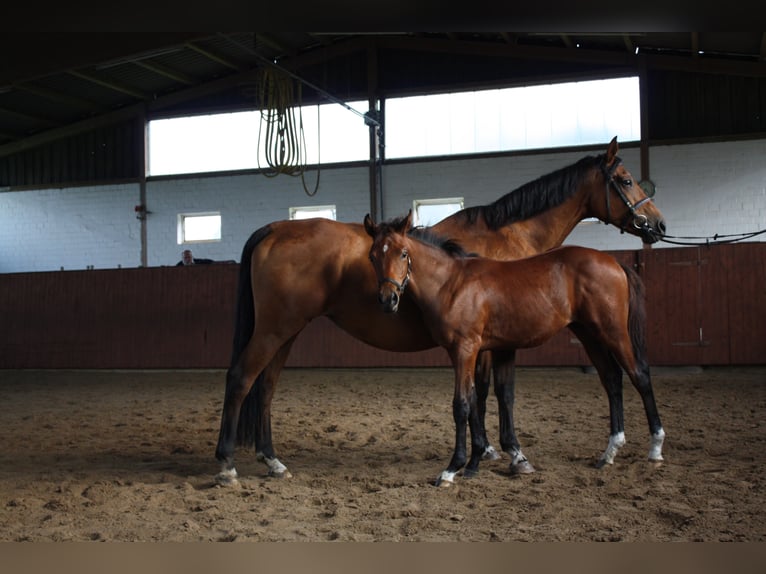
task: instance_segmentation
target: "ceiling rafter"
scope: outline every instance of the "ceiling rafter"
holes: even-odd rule
[[[77,70],[68,70],[67,73],[73,76],[111,90],[125,94],[139,100],[143,100],[148,99],[147,95],[141,92],[121,84],[112,80],[106,80],[88,73]]]
[[[193,85],[197,83],[197,80],[186,74],[176,70],[173,70],[166,66],[159,63],[142,60],[134,62],[136,65],[147,70],[151,71],[164,77],[186,85]]]
[[[246,66],[239,64],[224,56],[212,49],[203,47],[193,42],[188,42],[186,47],[212,61],[222,65],[235,71],[245,71]]]
[[[0,107],[0,114],[10,115],[24,121],[39,124],[48,127],[55,127],[61,125],[61,123],[37,116],[32,115],[22,112],[3,107]]]
[[[22,83],[14,83],[12,88],[58,103],[79,109],[85,110],[89,113],[102,113],[106,109],[91,100],[52,90],[37,85],[30,82],[24,82]]]

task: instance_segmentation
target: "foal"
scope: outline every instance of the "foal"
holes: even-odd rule
[[[626,371],[642,398],[651,434],[649,460],[661,462],[664,434],[652,389],[646,354],[643,285],[637,274],[605,253],[581,247],[563,247],[522,260],[504,261],[470,257],[454,242],[430,238],[412,230],[412,212],[405,217],[377,226],[367,214],[363,225],[374,241],[369,253],[378,281],[378,298],[386,312],[396,312],[406,287],[419,308],[435,342],[447,350],[455,371],[453,412],[456,428],[455,448],[450,464],[436,480],[436,485],[450,485],[459,470],[466,465],[466,423],[470,426],[472,453],[464,474],[469,477],[476,473],[487,440],[477,415],[474,375],[477,356],[483,350],[508,351],[539,346],[565,327],[569,327],[582,343],[598,373],[608,397],[610,408],[610,435],[608,445],[596,466],[612,464],[619,448],[625,444],[622,393],[622,368]],[[511,429],[501,428],[501,445],[510,440]],[[495,393],[504,393],[502,386]]]

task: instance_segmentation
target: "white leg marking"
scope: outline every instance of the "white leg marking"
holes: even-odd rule
[[[268,458],[264,455],[260,453],[257,453],[256,457],[258,461],[263,462],[266,464],[269,470],[269,476],[281,478],[291,478],[292,476],[285,465],[282,464],[276,457],[272,458]]]
[[[522,462],[526,462],[527,459],[520,449],[515,449],[510,453],[512,461],[511,464],[515,466]]]
[[[514,449],[508,453],[511,457],[511,461],[510,470],[512,475],[525,474],[530,474],[536,472],[535,468],[533,466],[522,452],[520,449]]]
[[[492,445],[488,445],[485,449],[482,456],[483,460],[496,460],[500,458],[500,456]]]
[[[443,487],[449,486],[453,484],[456,473],[445,470],[439,476],[436,481],[436,486],[445,486]]]
[[[662,454],[662,448],[665,436],[664,430],[661,427],[657,432],[651,435],[651,439],[649,453],[648,457],[650,461],[660,461],[664,460]]]
[[[601,458],[602,461],[607,464],[613,464],[616,455],[618,451],[626,443],[624,432],[620,432],[611,436],[610,436],[607,448]]]
[[[229,469],[224,468],[216,475],[215,480],[217,484],[224,486],[233,486],[238,484],[238,474],[235,468],[233,467]]]

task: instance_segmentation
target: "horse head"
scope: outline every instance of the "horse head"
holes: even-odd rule
[[[407,249],[407,232],[412,228],[412,214],[411,209],[407,216],[393,221],[376,225],[368,213],[364,219],[364,226],[366,231],[373,239],[373,243],[369,253],[369,258],[374,268],[378,284],[378,299],[386,312],[393,313],[397,311],[401,297],[410,279],[412,262]]]
[[[663,215],[653,202],[653,188],[648,194],[635,180],[617,155],[619,148],[616,135],[611,141],[600,167],[605,191],[605,202],[595,201],[596,205],[591,207],[599,219],[617,226],[623,232],[627,232],[640,237],[644,243],[650,244],[659,241],[666,232],[666,224]]]

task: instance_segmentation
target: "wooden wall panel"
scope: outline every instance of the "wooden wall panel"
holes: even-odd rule
[[[231,349],[238,264],[206,266],[0,274],[0,368],[226,368]],[[612,252],[623,263],[635,266],[644,278],[647,295],[649,361],[654,365],[766,364],[766,242],[716,246]],[[296,367],[405,367],[450,365],[446,354],[441,348],[412,353],[391,353],[361,343],[322,317],[312,322],[296,339],[286,365]],[[580,343],[566,330],[538,348],[518,351],[518,365],[590,365]]]
[[[0,368],[188,368],[221,367],[229,361],[238,265],[216,265],[215,267],[126,269],[13,274],[0,276],[0,315],[3,321],[0,336]]]
[[[766,364],[766,243],[744,243],[736,246],[727,246],[721,251],[728,264],[731,281],[728,311],[729,318],[728,327],[729,359],[731,364]]]

